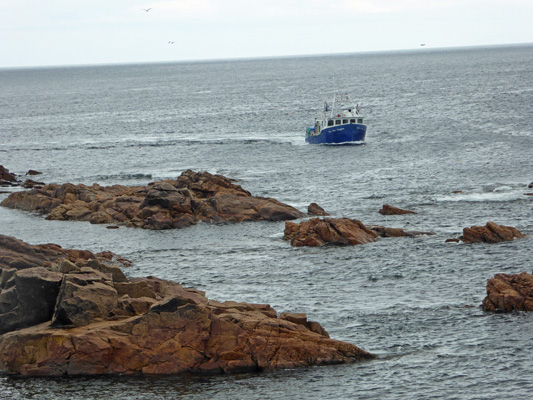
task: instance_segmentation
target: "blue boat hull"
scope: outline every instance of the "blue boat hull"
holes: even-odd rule
[[[314,135],[312,130],[308,130],[305,141],[311,144],[363,144],[365,139],[367,125],[359,124],[355,124],[348,124],[330,127],[323,129],[318,135]]]

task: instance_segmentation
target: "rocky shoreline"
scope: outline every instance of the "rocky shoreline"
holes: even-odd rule
[[[0,370],[15,375],[170,374],[186,372],[201,373],[244,372],[353,362],[372,359],[376,356],[351,344],[331,339],[320,323],[307,320],[306,314],[278,313],[269,305],[210,300],[200,291],[154,277],[128,279],[121,268],[129,266],[130,262],[111,252],[93,253],[85,250],[65,249],[53,244],[33,246],[11,237],[0,235]],[[106,224],[111,228],[123,226],[157,230],[182,228],[202,222],[229,223],[248,221],[285,221],[284,238],[294,247],[369,244],[381,238],[406,237],[436,234],[367,224],[355,219],[332,217],[316,203],[310,203],[307,214],[274,199],[254,196],[230,179],[220,175],[187,170],[176,179],[155,182],[139,187],[61,184],[44,184],[28,180],[31,190],[11,193],[0,205],[6,207],[45,214],[47,219],[88,221],[95,224]],[[533,276],[524,272],[517,275],[498,274],[487,282],[487,295],[481,307],[489,312],[533,311]],[[485,226],[464,228],[462,236],[446,242],[493,243],[523,238],[523,234],[515,228],[488,222]],[[384,215],[405,215],[417,213],[385,204],[379,212]],[[1,182],[17,182],[16,178],[2,167]]]

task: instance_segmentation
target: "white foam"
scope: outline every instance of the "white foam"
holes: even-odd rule
[[[478,192],[467,192],[448,194],[436,199],[437,201],[450,202],[506,202],[516,200],[523,199],[527,189],[521,188],[514,188],[507,186],[501,186],[492,191]]]

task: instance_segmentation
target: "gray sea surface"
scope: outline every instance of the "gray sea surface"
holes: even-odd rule
[[[44,173],[31,179],[57,183],[144,185],[155,180],[175,178],[187,169],[204,170],[233,178],[253,195],[272,197],[305,211],[315,201],[335,217],[357,218],[363,222],[437,233],[432,236],[381,239],[371,244],[349,247],[293,248],[283,238],[284,223],[201,224],[181,230],[153,231],[121,227],[115,230],[83,222],[46,221],[42,216],[0,207],[0,234],[10,235],[33,244],[56,243],[63,247],[116,252],[135,264],[124,272],[130,277],[153,275],[206,291],[208,298],[270,304],[279,312],[303,312],[323,325],[333,338],[347,341],[380,356],[373,361],[356,364],[222,376],[17,378],[0,374],[0,399],[344,399],[529,399],[533,390],[533,313],[492,314],[481,311],[487,280],[497,273],[533,272],[533,197],[528,186],[533,180],[533,45],[523,45],[301,57],[200,62],[14,69],[0,69],[0,164],[22,177],[31,168]],[[315,146],[304,144],[305,131],[337,88],[348,92],[357,100],[369,126],[365,146]],[[463,228],[490,222],[516,227],[528,236],[523,239],[493,245],[444,243],[446,239],[460,236]],[[413,215],[383,216],[377,212],[384,203],[416,211]]]

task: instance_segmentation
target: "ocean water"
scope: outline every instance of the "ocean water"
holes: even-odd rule
[[[533,45],[523,45],[301,57],[203,62],[13,69],[0,69],[0,164],[22,176],[31,168],[44,173],[32,179],[60,183],[144,185],[151,181],[176,177],[188,168],[231,176],[254,195],[273,197],[305,211],[308,204],[315,201],[335,217],[357,218],[364,223],[435,232],[434,236],[382,239],[372,244],[350,247],[293,248],[282,239],[284,223],[264,222],[219,225],[201,224],[183,230],[151,231],[123,228],[113,230],[83,222],[47,221],[41,216],[0,207],[0,232],[34,244],[49,243],[94,251],[111,250],[135,262],[125,273],[129,276],[154,275],[206,291],[209,298],[271,304],[277,311],[305,312],[311,320],[319,321],[333,338],[350,342],[379,356],[376,360],[357,364],[221,376],[18,378],[0,375],[0,399],[356,399],[529,399],[533,390],[533,313],[491,314],[481,311],[487,280],[496,274],[533,271],[533,199],[527,186],[533,179]],[[304,144],[304,131],[336,89],[347,91],[357,100],[369,126],[365,146],[315,146]],[[463,228],[490,222],[517,227],[527,238],[494,245],[445,243],[446,239],[460,236]],[[377,212],[384,203],[416,211],[417,215],[383,216]]]

